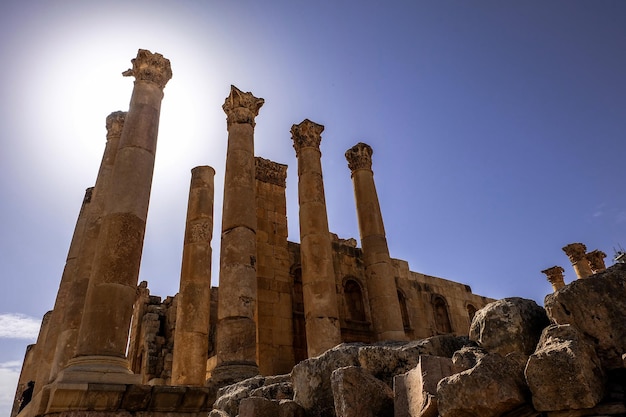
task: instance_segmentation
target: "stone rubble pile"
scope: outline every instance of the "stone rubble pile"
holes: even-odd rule
[[[527,417],[626,416],[626,264],[617,264],[586,279],[580,279],[547,296],[544,309],[531,300],[508,298],[491,303],[475,314],[468,336],[442,335],[412,342],[385,342],[369,345],[357,343],[341,344],[316,357],[301,362],[287,375],[268,377],[259,376],[220,389],[209,417]]]

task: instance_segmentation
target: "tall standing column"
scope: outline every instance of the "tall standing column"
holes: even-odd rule
[[[86,189],[70,245],[55,302],[53,311],[49,311],[45,336],[38,344],[37,368],[35,381],[34,394],[39,393],[43,387],[49,383],[50,379],[50,373],[55,354],[55,349],[64,324],[63,319],[65,312],[72,300],[71,294],[78,257],[79,250],[83,243],[87,219],[87,213],[91,203],[93,192],[93,187]]]
[[[104,197],[107,193],[110,175],[114,165],[126,114],[126,112],[116,111],[106,117],[107,140],[101,163],[94,188],[90,198],[90,204],[86,207],[85,216],[85,225],[82,239],[71,281],[65,309],[63,310],[61,326],[50,371],[50,382],[55,379],[59,371],[63,369],[76,352],[76,343],[84,306],[95,249],[99,233],[103,211]]]
[[[552,287],[554,291],[556,291],[565,286],[563,272],[564,274],[564,269],[559,266],[554,266],[542,271],[541,272],[545,274]]]
[[[258,374],[258,366],[256,362],[256,326],[255,317],[257,297],[256,268],[256,229],[254,139],[255,118],[265,101],[231,86],[230,95],[226,98],[223,109],[227,115],[228,141],[225,175],[221,243],[217,333],[216,347],[217,364],[212,373],[212,379],[217,383],[241,380]]]
[[[305,119],[301,124],[292,126],[291,132],[298,163],[298,185],[302,274],[303,295],[308,357],[316,356],[341,343],[341,338],[335,276],[322,173],[320,143],[324,126]]]
[[[200,166],[193,168],[189,195],[181,272],[180,287],[178,298],[171,381],[173,385],[189,385],[204,386],[206,379],[206,367],[208,355],[208,340],[210,313],[211,267],[211,241],[213,233],[214,169],[208,166]]]
[[[169,61],[161,55],[144,50],[139,50],[136,58],[132,60],[133,67],[123,75],[135,77],[134,87],[107,193],[103,218],[99,233],[87,295],[77,342],[76,357],[70,361],[64,380],[93,382],[98,381],[123,382],[132,381],[125,356],[128,334],[137,285],[154,166],[160,110],[164,87],[172,75]]]
[[[578,279],[583,279],[589,277],[592,273],[591,267],[589,261],[586,256],[586,246],[581,243],[571,243],[562,248],[562,249],[566,254],[569,258]]]
[[[373,150],[368,144],[359,143],[345,153],[353,182],[359,228],[367,280],[367,286],[374,330],[378,340],[406,340],[395,280],[395,270],[392,263],[388,248],[382,216],[371,167]]]

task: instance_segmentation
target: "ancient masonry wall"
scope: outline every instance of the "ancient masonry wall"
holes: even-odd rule
[[[255,161],[256,179],[257,245],[257,292],[258,299],[257,322],[258,334],[257,359],[260,372],[265,375],[289,373],[294,363],[292,309],[292,286],[289,274],[285,185],[287,166],[256,157]]]

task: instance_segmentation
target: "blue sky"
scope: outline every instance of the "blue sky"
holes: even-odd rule
[[[541,301],[551,288],[540,271],[554,265],[563,265],[568,283],[575,275],[560,247],[577,241],[608,253],[607,265],[619,244],[626,246],[626,196],[623,185],[626,120],[626,1],[464,1],[330,1],[314,2],[292,1],[196,1],[78,2],[8,1],[0,5],[0,101],[0,262],[1,266],[0,321],[6,330],[0,336],[0,407],[8,410],[26,344],[32,343],[37,321],[52,307],[84,189],[94,184],[105,141],[105,117],[112,111],[127,110],[133,80],[121,76],[140,47],[170,58],[174,76],[165,89],[155,172],[141,274],[156,296],[177,293],[190,171],[196,165],[211,165],[217,170],[215,231],[219,231],[226,138],[225,114],[220,110],[231,84],[266,100],[256,120],[256,155],[289,165],[287,189],[290,240],[299,241],[296,160],[289,132],[291,125],[307,118],[326,126],[321,147],[330,228],[342,238],[359,237],[352,188],[344,152],[361,140],[374,148],[373,164],[391,255],[408,261],[412,270],[470,284],[475,293],[496,298],[520,296]],[[214,233],[214,257],[219,249],[219,233]]]

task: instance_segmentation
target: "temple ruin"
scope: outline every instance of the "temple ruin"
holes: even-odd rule
[[[52,416],[198,416],[210,413],[219,388],[259,376],[289,375],[294,366],[352,341],[368,344],[404,343],[433,337],[442,342],[468,336],[474,315],[493,300],[473,293],[467,285],[409,270],[408,262],[390,257],[373,174],[373,148],[361,142],[346,151],[345,157],[353,182],[360,238],[341,238],[329,231],[320,152],[324,126],[307,119],[292,126],[291,133],[297,162],[299,217],[300,243],[288,241],[285,187],[288,166],[254,155],[254,128],[264,100],[233,86],[224,103],[228,139],[221,229],[214,226],[214,169],[206,165],[192,168],[178,294],[163,298],[150,294],[147,282],[138,280],[155,156],[160,109],[164,87],[172,76],[170,62],[161,55],[141,49],[124,76],[133,76],[135,81],[128,112],[112,112],[106,119],[107,143],[94,187],[87,190],[77,221],[54,307],[43,319],[37,343],[27,348],[12,417]],[[583,244],[571,244],[564,249],[580,279],[605,270],[602,251],[587,252]],[[211,287],[212,240],[215,229],[220,231],[219,287]],[[544,270],[555,291],[565,286],[561,266]],[[285,417],[302,415],[294,412],[281,412]],[[19,399],[32,395],[32,400],[24,402]]]

